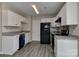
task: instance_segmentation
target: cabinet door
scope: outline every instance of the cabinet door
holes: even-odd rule
[[[65,4],[61,10],[61,25],[66,25],[67,20],[66,17],[67,17],[66,14],[66,6]]]
[[[17,13],[16,16],[16,21],[15,19],[16,23],[16,26],[21,26],[21,20],[19,15]]]
[[[15,50],[19,49],[19,35],[15,35],[17,36],[14,36],[14,50],[17,51]]]
[[[24,22],[24,17],[20,16],[21,22]]]
[[[16,26],[16,14],[8,10],[8,26]]]
[[[29,17],[30,18],[25,18],[25,22],[23,23],[22,24],[22,30],[25,31],[30,31],[31,29],[31,18]]]
[[[9,37],[5,36],[3,36],[2,43],[2,50],[4,54],[7,54],[12,55],[14,53],[13,48],[13,41],[12,37],[7,36]]]
[[[31,17],[28,17],[26,20],[27,24],[26,25],[26,29],[29,31],[31,31],[31,25],[32,27],[31,23],[32,25],[31,21]]]
[[[16,26],[20,26],[20,23],[18,18],[18,14],[15,13],[14,16],[15,16],[15,20],[13,21],[15,21],[14,25]]]
[[[20,19],[18,16],[19,15],[11,11],[8,11],[8,26],[21,26]]]
[[[75,3],[66,2],[68,3],[64,4],[63,8],[61,10],[61,14],[62,12],[61,17],[62,17],[61,20],[61,25],[77,25],[78,23],[78,3],[75,2]]]
[[[23,19],[21,15],[18,15],[18,19],[20,23],[20,25]]]
[[[67,15],[67,25],[77,25],[78,23],[78,16],[79,18],[78,13],[78,3],[76,2],[71,2],[73,3],[68,2],[67,4],[66,2],[66,7],[67,13],[66,11]]]
[[[17,36],[2,36],[2,50],[4,54],[6,54],[11,55],[17,51],[18,47],[18,43],[19,41],[17,40],[20,40],[15,37]]]
[[[31,42],[31,37],[30,33],[25,33],[25,43],[28,44],[26,43]]]
[[[23,21],[26,22],[26,18],[24,17],[23,16]]]
[[[9,10],[2,10],[2,26],[20,26],[21,24],[19,21],[18,16],[19,15]]]
[[[2,26],[4,26],[8,25],[8,17],[7,12],[8,14],[7,10],[2,9]]]
[[[76,40],[57,40],[57,56],[60,57],[77,57],[78,55],[78,41]]]
[[[28,33],[25,33],[25,44],[27,44],[29,39],[28,37]]]
[[[61,25],[66,25],[66,5],[64,3],[64,5],[59,12],[56,17],[56,21],[60,16],[61,18]]]

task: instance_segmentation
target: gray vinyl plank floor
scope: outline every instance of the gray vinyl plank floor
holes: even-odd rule
[[[40,42],[30,42],[30,43],[26,45],[21,49],[17,51],[14,55],[0,55],[0,57],[54,57],[54,54],[52,49],[50,45],[46,44],[40,44]]]

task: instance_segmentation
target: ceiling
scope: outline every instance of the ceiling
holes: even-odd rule
[[[39,12],[39,15],[42,16],[49,16],[50,15],[55,16],[61,8],[63,6],[64,2],[4,2],[6,3],[2,3],[4,4],[10,9],[24,16],[28,16],[26,15],[31,16],[37,16],[37,15],[31,5],[34,4],[36,5]]]

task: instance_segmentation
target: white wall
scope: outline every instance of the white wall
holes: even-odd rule
[[[42,17],[43,18],[47,18],[45,19],[52,17],[50,16],[38,16],[40,17],[36,16],[38,17],[32,17],[32,41],[40,41],[40,25]],[[51,19],[50,21],[52,22]],[[53,20],[53,19],[52,18],[52,20]]]
[[[2,18],[1,14],[2,16],[1,8],[1,4],[0,7],[0,53],[2,50],[2,28],[1,30],[2,26],[1,28],[2,24]]]
[[[32,20],[32,41],[40,41],[40,17],[33,17]]]

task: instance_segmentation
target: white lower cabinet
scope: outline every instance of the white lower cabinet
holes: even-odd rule
[[[29,41],[30,43],[30,33],[25,33],[25,43],[26,45]]]
[[[69,40],[59,39],[55,39],[55,45],[54,50],[56,58],[57,57],[77,57],[78,55],[78,40]]]
[[[29,34],[25,34],[25,44],[29,43],[28,42],[28,37],[27,39],[28,35]]]
[[[12,55],[13,54],[18,50],[19,46],[19,36],[17,35],[15,36],[2,36],[2,50],[3,54],[5,54]]]

